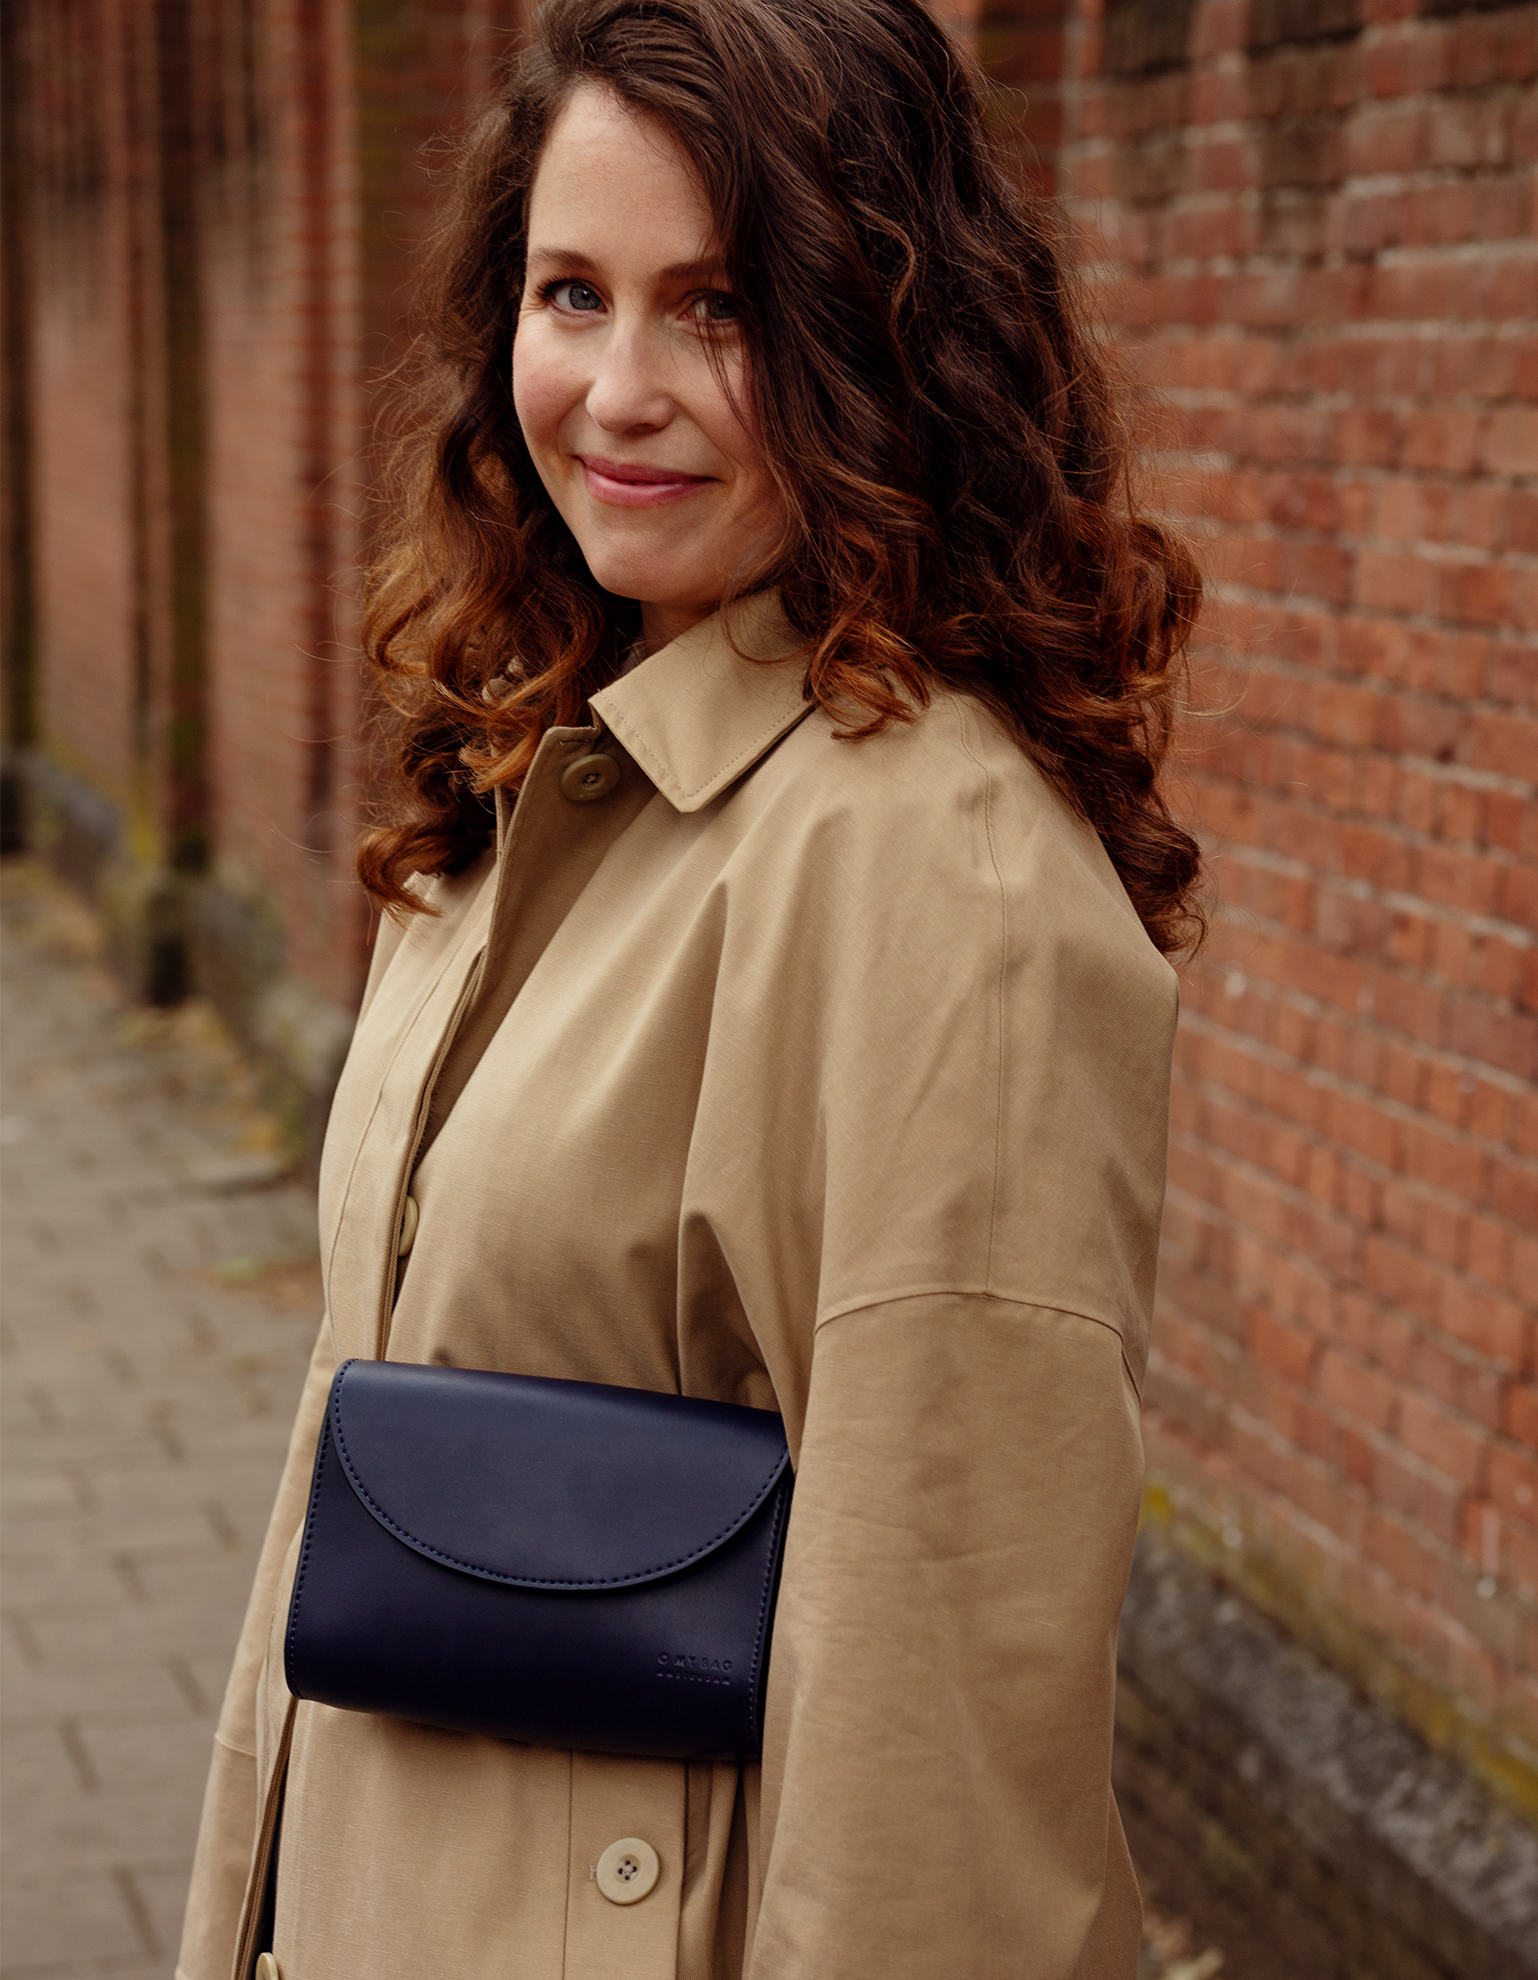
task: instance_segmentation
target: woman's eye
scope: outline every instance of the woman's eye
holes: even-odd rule
[[[733,323],[739,319],[739,310],[736,298],[724,291],[707,291],[694,299],[690,306],[690,314],[698,321],[717,324]]]
[[[550,298],[558,307],[578,313],[589,313],[603,308],[602,297],[589,285],[580,281],[566,281],[555,285],[547,292]]]

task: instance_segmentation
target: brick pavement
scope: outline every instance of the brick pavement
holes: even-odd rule
[[[253,1117],[191,1021],[126,1017],[90,956],[89,926],[26,872],[8,877],[4,1113],[0,1131],[4,1202],[4,1499],[5,1511],[3,1980],[163,1980],[172,1969],[213,1723],[316,1321],[313,1196],[305,1188],[273,1180],[273,1157],[247,1149]]]

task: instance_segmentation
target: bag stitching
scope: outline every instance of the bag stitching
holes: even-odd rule
[[[780,1532],[787,1516],[790,1494],[782,1493],[777,1509],[770,1539],[749,1690],[748,1705],[750,1735],[756,1747],[762,1750],[762,1733],[759,1723],[758,1707],[759,1679],[763,1649],[768,1623],[768,1612],[773,1581],[780,1553]]]
[[[311,1494],[304,1527],[302,1543],[290,1608],[289,1623],[285,1644],[285,1679],[288,1675],[289,1661],[295,1648],[299,1609],[312,1543],[316,1510],[318,1504],[329,1437],[323,1433],[318,1449]],[[323,1428],[329,1430],[329,1412]]]
[[[331,1430],[348,1477],[366,1507],[379,1522],[423,1555],[505,1585],[533,1587],[610,1587],[631,1585],[690,1564],[707,1554],[744,1525],[762,1505],[788,1462],[788,1450],[781,1453],[763,1484],[757,1489],[746,1508],[703,1544],[689,1554],[623,1576],[567,1578],[510,1575],[458,1557],[432,1546],[395,1521],[371,1496],[348,1453],[340,1413],[341,1391],[349,1363],[339,1371],[328,1416]]]

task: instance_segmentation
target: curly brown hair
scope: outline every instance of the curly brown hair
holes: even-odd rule
[[[546,727],[583,722],[587,698],[615,675],[640,626],[636,608],[600,590],[536,475],[513,408],[512,357],[530,191],[546,131],[575,86],[596,83],[667,126],[700,175],[747,338],[753,416],[790,520],[772,580],[809,653],[805,687],[852,743],[910,715],[938,689],[962,689],[990,707],[1066,799],[1097,831],[1153,941],[1168,954],[1200,941],[1199,846],[1171,815],[1159,783],[1201,582],[1187,548],[1128,498],[1128,445],[1112,371],[1073,286],[1054,207],[1012,184],[985,131],[980,72],[916,0],[544,0],[532,46],[459,153],[449,211],[424,273],[415,424],[393,528],[370,585],[365,646],[397,710],[409,814],[369,835],[358,859],[363,884],[388,908],[420,908],[408,877],[462,870],[487,844],[489,788],[518,785]]]

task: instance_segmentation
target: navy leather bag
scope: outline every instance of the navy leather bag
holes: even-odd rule
[[[752,1757],[761,1750],[762,1696],[792,1480],[782,1421],[775,1413],[648,1391],[433,1366],[350,1360],[336,1371],[320,1440],[286,1634],[286,1679],[294,1695],[336,1707],[538,1744],[668,1758]]]

